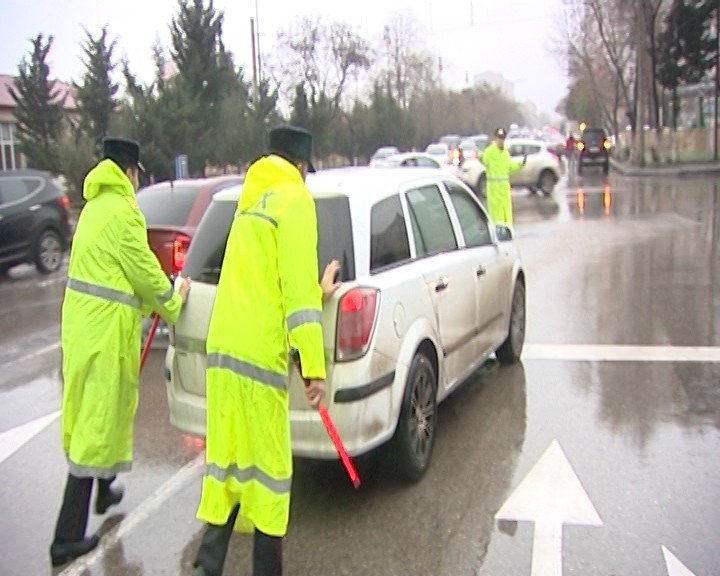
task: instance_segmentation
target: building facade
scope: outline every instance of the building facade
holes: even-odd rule
[[[0,171],[6,171],[27,168],[27,162],[21,152],[17,134],[17,120],[15,116],[17,105],[10,91],[14,84],[15,76],[0,74]],[[74,117],[78,112],[78,107],[75,99],[73,86],[55,79],[53,86],[56,97],[56,101],[61,103],[67,114]]]

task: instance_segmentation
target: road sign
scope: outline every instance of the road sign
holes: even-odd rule
[[[175,159],[175,175],[176,179],[185,179],[189,177],[188,159],[188,155],[182,154],[184,155],[178,155]]]
[[[535,526],[532,561],[532,576],[562,576],[562,533],[564,524],[602,526],[602,521],[557,441],[553,442],[502,507],[496,515],[496,520],[535,522]]]

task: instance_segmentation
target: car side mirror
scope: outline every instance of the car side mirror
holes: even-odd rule
[[[503,242],[511,241],[513,238],[513,233],[511,229],[507,226],[500,224],[496,225],[496,232],[498,241]]]

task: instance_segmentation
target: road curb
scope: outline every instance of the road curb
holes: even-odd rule
[[[610,159],[610,163],[613,170],[624,176],[633,177],[670,177],[679,178],[691,176],[698,176],[720,174],[720,163],[691,164],[653,167],[642,167],[630,166],[629,164],[612,159]]]

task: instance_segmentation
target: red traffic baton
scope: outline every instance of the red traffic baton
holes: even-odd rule
[[[359,475],[350,457],[345,448],[341,438],[333,422],[325,405],[321,404],[319,408],[319,412],[324,425],[332,441],[350,479],[355,489],[359,489],[360,481]]]
[[[153,321],[151,328],[149,332],[147,341],[141,357],[140,370],[140,374],[142,373],[145,362],[153,341],[154,337],[159,325],[161,318],[160,314],[156,314]]]
[[[358,489],[360,485],[360,477],[346,449],[330,415],[326,406],[322,403],[318,409],[323,423],[332,441],[344,467],[355,489]],[[299,373],[302,375],[302,371],[299,352],[295,349],[291,349],[290,354],[291,359],[295,363]],[[310,382],[308,379],[303,379],[305,386],[309,386]]]

